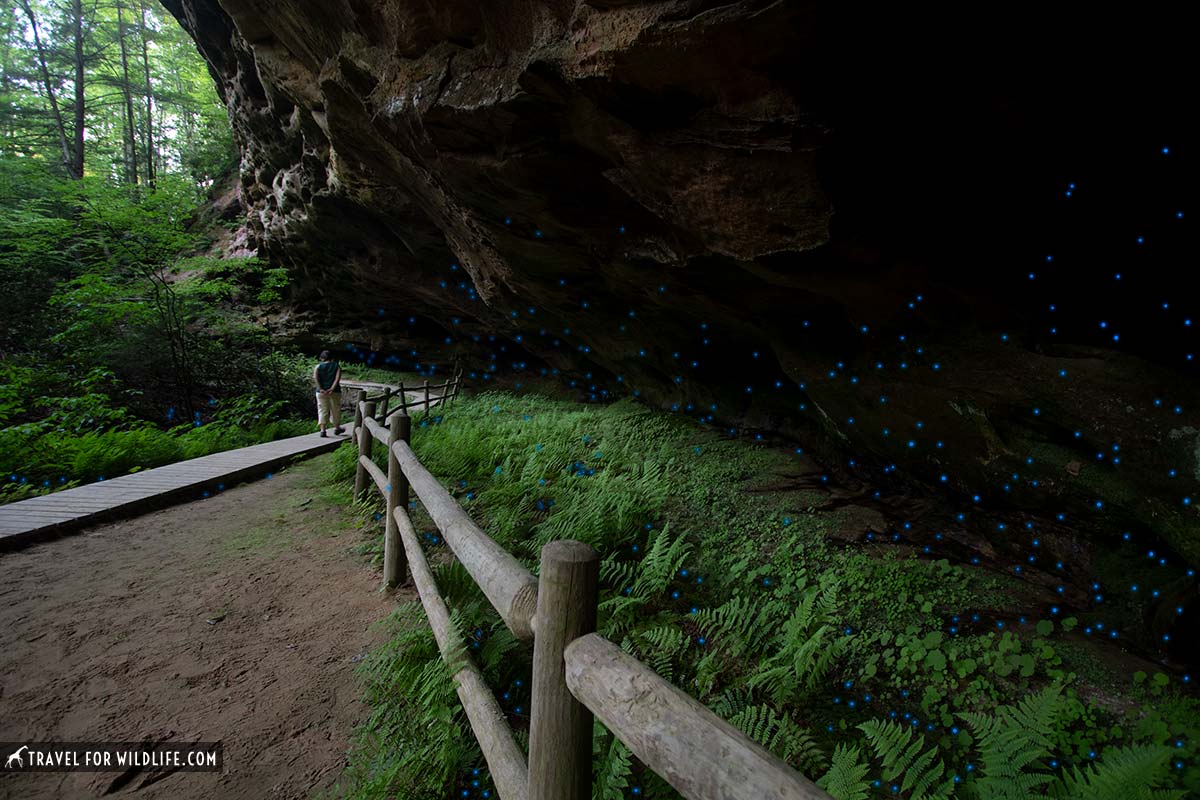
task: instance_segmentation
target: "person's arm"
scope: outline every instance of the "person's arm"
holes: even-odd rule
[[[333,390],[340,391],[340,381],[342,374],[341,368],[339,363],[332,386]]]
[[[319,365],[314,367],[312,375],[313,383],[314,387],[320,392],[322,391],[319,382],[318,375]]]

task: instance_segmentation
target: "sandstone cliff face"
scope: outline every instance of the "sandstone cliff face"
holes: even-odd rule
[[[798,438],[850,482],[902,479],[944,489],[978,520],[1028,512],[1067,542],[1079,528],[1165,538],[1185,560],[1200,561],[1198,389],[1186,342],[1161,335],[1183,318],[1152,316],[1153,297],[1074,283],[1109,269],[1113,246],[1100,235],[1132,220],[1112,203],[1133,194],[1147,170],[1141,162],[1115,165],[1113,153],[1149,154],[1183,117],[1166,111],[1168,88],[1131,85],[1173,67],[1142,51],[1115,58],[1099,36],[1061,40],[1078,22],[1072,10],[1053,20],[1035,5],[1007,7],[1003,16],[967,20],[957,8],[887,9],[841,3],[685,0],[307,0],[163,0],[196,40],[228,105],[242,151],[242,200],[259,253],[290,267],[296,280],[295,313],[318,334],[340,331],[387,354],[447,359],[447,337],[477,372],[546,367],[598,398],[632,393],[726,427],[785,432]],[[1064,223],[1075,239],[1044,223],[1071,182],[1102,178],[1110,193]],[[1095,319],[1133,296],[1146,301],[1123,320],[1134,348],[1117,350]],[[1055,274],[1040,262],[1052,247],[1075,255]],[[1167,200],[1142,203],[1147,226]],[[1156,191],[1170,188],[1170,172],[1151,175]]]

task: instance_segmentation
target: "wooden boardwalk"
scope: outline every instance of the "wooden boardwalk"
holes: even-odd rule
[[[343,435],[324,438],[314,433],[213,454],[0,506],[0,550],[13,548],[119,516],[129,516],[160,506],[201,497],[203,492],[228,488],[239,482],[262,477],[294,460],[330,451],[349,438],[353,423],[350,419]]]

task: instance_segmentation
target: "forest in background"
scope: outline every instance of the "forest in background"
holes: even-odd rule
[[[217,245],[237,223],[216,219],[209,199],[233,188],[238,160],[226,112],[194,44],[160,5],[146,0],[15,0],[0,17],[0,281],[0,473],[0,501],[6,501],[203,454],[306,431],[311,426],[296,419],[307,399],[305,368],[296,354],[277,352],[249,309],[279,302],[287,283],[285,273],[251,257],[225,258]]]

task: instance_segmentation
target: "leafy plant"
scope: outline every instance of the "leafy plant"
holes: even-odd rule
[[[784,624],[782,634],[765,652],[772,653],[749,677],[747,683],[752,688],[761,688],[779,705],[794,701],[803,693],[811,691],[819,685],[835,660],[845,648],[846,639],[838,633],[834,619],[836,608],[832,589],[813,586],[804,591],[799,604]]]
[[[872,720],[859,726],[881,763],[881,777],[888,782],[898,782],[900,792],[908,793],[912,800],[944,800],[950,797],[955,784],[954,778],[948,775],[943,761],[938,756],[937,747],[926,748],[924,735],[916,734],[912,728],[891,720],[883,721]]]
[[[866,800],[870,790],[870,783],[865,779],[871,767],[862,760],[862,752],[860,748],[839,744],[834,752],[828,772],[816,783],[824,789],[836,800]]]

